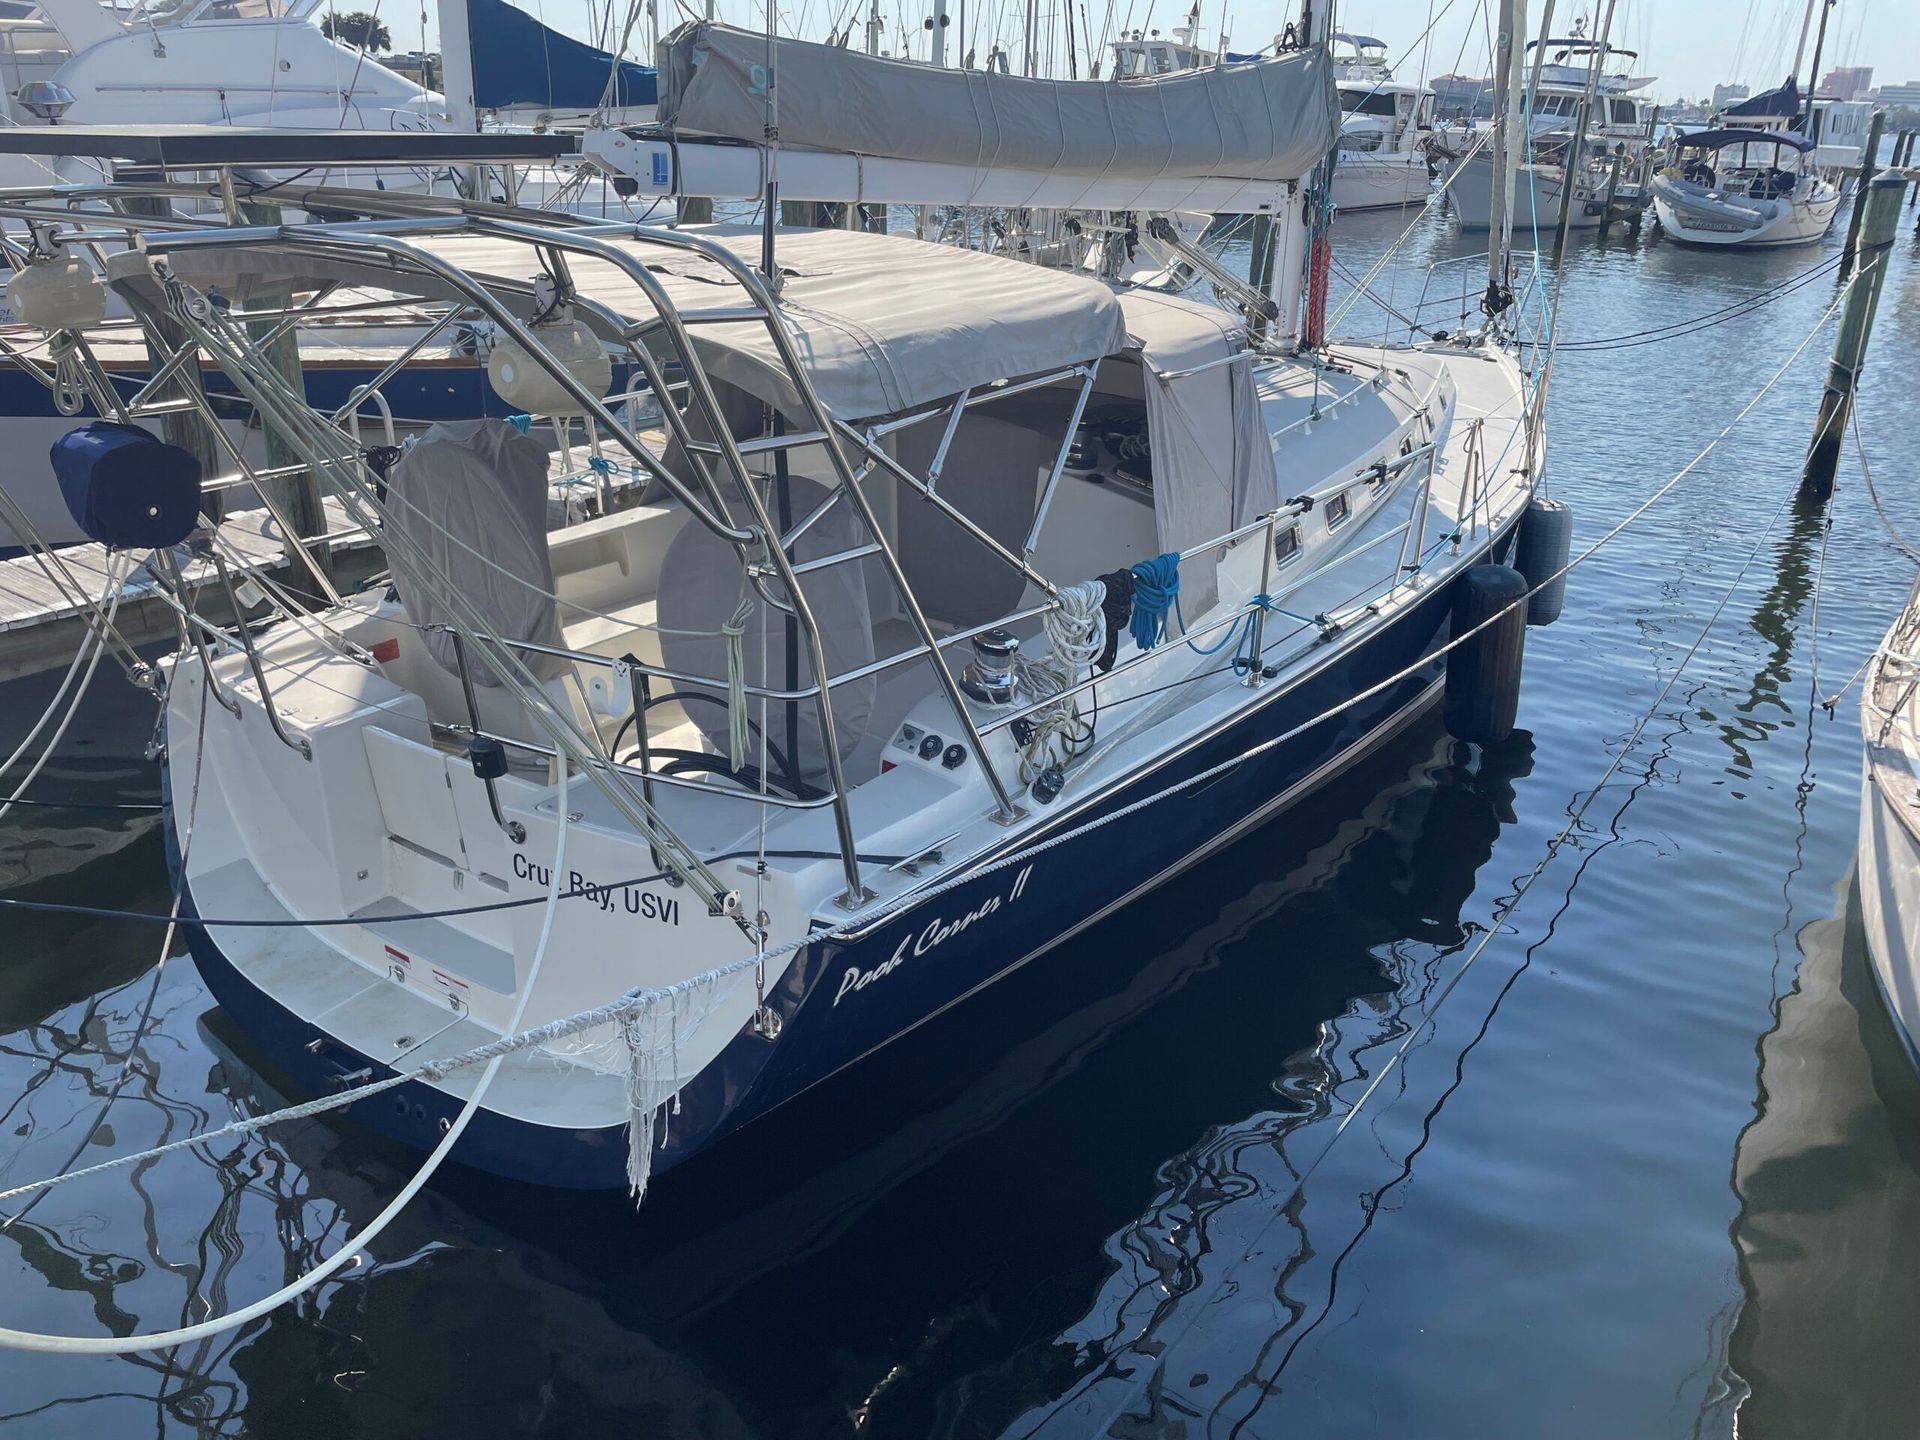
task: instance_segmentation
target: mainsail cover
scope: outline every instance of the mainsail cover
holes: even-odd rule
[[[781,144],[894,159],[1094,177],[1215,177],[1278,182],[1303,177],[1327,154],[1337,130],[1337,102],[1327,54],[1319,48],[1268,60],[1127,80],[1058,81],[916,64],[800,40],[778,39],[770,42],[777,68],[777,128]],[[678,130],[764,143],[768,118],[767,77],[770,43],[767,36],[712,22],[695,22],[680,28],[660,43],[660,120]]]
[[[614,56],[550,28],[505,0],[465,0],[469,14],[474,102],[479,109],[504,109],[518,105],[570,110],[594,110],[603,105],[618,109],[651,106],[657,97],[654,71]]]

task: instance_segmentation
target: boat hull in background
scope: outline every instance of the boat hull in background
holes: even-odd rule
[[[1341,152],[1331,188],[1336,214],[1373,210],[1423,206],[1430,197],[1432,178],[1425,155],[1411,152]]]
[[[1680,243],[1705,248],[1777,248],[1818,243],[1830,230],[1841,199],[1838,191],[1800,205],[1783,201],[1729,201],[1725,217],[1716,216],[1689,200],[1685,193],[1662,177],[1653,184],[1653,202],[1664,235]],[[1749,211],[1760,216],[1758,223],[1744,223],[1743,214]]]

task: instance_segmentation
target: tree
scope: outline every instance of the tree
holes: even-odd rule
[[[391,49],[391,36],[386,26],[375,15],[367,12],[355,11],[336,14],[330,13],[322,20],[321,30],[330,38],[369,52],[387,51]]]

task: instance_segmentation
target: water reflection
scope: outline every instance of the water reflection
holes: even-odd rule
[[[1876,1437],[1887,1435],[1890,1417],[1920,1414],[1920,1373],[1912,1364],[1913,1337],[1920,1332],[1920,1296],[1911,1279],[1920,1268],[1920,1087],[1872,979],[1851,881],[1840,889],[1838,913],[1799,932],[1796,978],[1778,1005],[1778,1025],[1761,1041],[1756,1118],[1741,1137],[1731,1178],[1740,1209],[1731,1230],[1744,1300],[1727,1346],[1722,1395],[1709,1434],[1735,1428],[1747,1440],[1805,1436]]]

